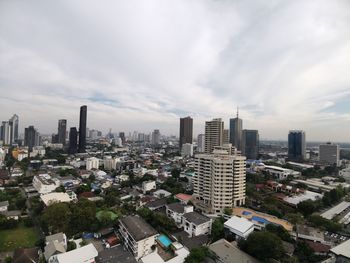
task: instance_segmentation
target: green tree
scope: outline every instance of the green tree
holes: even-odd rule
[[[67,246],[67,251],[70,251],[76,249],[77,246],[75,242],[73,241],[68,241]]]
[[[200,263],[204,262],[205,258],[211,256],[211,254],[208,248],[204,246],[202,247],[200,247],[191,249],[190,253],[185,259],[184,263]]]
[[[272,224],[268,224],[266,227],[266,231],[273,233],[279,237],[284,241],[288,242],[292,242],[292,239],[288,231],[281,226]]]
[[[214,242],[224,237],[224,225],[225,219],[222,217],[218,217],[220,218],[216,218],[212,224],[211,238],[213,242]]]
[[[316,211],[316,209],[317,209],[315,204],[314,201],[310,200],[305,200],[307,201],[300,202],[297,206],[298,210],[306,217],[310,215]]]
[[[70,210],[69,205],[66,203],[55,203],[51,205],[50,205],[46,208],[43,217],[44,224],[45,222],[48,227],[49,232],[62,232],[67,233],[69,229],[70,223],[71,218],[72,214]]]
[[[252,256],[262,261],[267,262],[271,259],[275,259],[278,260],[282,258],[284,253],[284,249],[282,244],[282,240],[276,235],[267,231],[262,231],[260,232],[254,232],[248,236],[247,240],[239,243],[240,248]]]

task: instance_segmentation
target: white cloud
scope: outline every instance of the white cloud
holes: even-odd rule
[[[58,118],[67,118],[70,126],[77,125],[80,104],[88,104],[88,126],[101,129],[150,131],[156,127],[165,133],[178,134],[178,117],[191,114],[195,120],[195,132],[202,132],[204,120],[214,117],[222,117],[227,121],[239,104],[245,128],[258,128],[263,138],[286,138],[287,129],[297,128],[305,129],[309,139],[349,141],[349,108],[339,107],[339,100],[349,100],[350,66],[350,4],[347,0],[317,1],[166,1],[147,1],[64,1],[46,2],[1,1],[0,6],[0,119],[6,119],[15,112],[20,115],[22,127],[33,123],[43,132],[55,132]],[[325,129],[327,123],[332,125],[332,129]]]

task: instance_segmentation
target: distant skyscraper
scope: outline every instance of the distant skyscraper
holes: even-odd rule
[[[256,160],[258,158],[259,148],[259,134],[257,130],[243,130],[242,135],[242,154],[248,158],[246,159],[252,159]]]
[[[160,131],[157,129],[153,131],[152,134],[152,139],[151,143],[155,146],[160,145]]]
[[[10,145],[11,143],[11,126],[9,122],[10,121],[3,121],[2,123],[1,134],[1,138],[3,142],[4,145]]]
[[[29,151],[32,151],[33,147],[39,144],[40,144],[40,140],[39,135],[34,126],[30,126],[27,128],[25,128],[25,132],[24,145],[29,147]]]
[[[239,118],[238,108],[237,110],[237,114],[236,118],[231,118],[230,121],[230,143],[234,146],[239,150],[242,150],[242,119]]]
[[[78,152],[80,153],[84,153],[86,148],[86,137],[87,119],[87,107],[86,105],[82,105],[80,109],[80,113],[79,130],[79,143]]]
[[[324,164],[333,165],[335,164],[337,167],[339,164],[339,145],[333,144],[329,142],[329,143],[319,145],[319,159],[320,163]]]
[[[300,130],[291,130],[290,132],[289,130],[288,141],[288,159],[294,161],[302,161],[306,158],[306,153],[305,132]]]
[[[204,151],[209,154],[213,151],[215,146],[220,146],[223,144],[224,128],[224,123],[221,118],[216,118],[218,119],[214,119],[211,121],[206,121],[205,126],[205,147]]]
[[[75,154],[77,151],[77,144],[78,132],[76,128],[77,127],[72,127],[70,128],[69,137],[69,148],[68,150],[70,154]]]
[[[190,117],[186,117],[184,118],[180,118],[180,129],[179,142],[180,152],[182,148],[183,143],[184,144],[187,143],[192,144],[193,140],[193,119]]]
[[[203,153],[205,149],[205,135],[203,134],[199,134],[197,140],[197,150],[199,153]]]
[[[122,141],[123,146],[124,145],[126,141],[125,134],[124,132],[119,132],[119,136]]]
[[[64,146],[66,142],[66,136],[67,124],[67,120],[63,119],[62,119],[58,121],[58,143],[62,143]]]
[[[18,135],[19,123],[19,119],[18,115],[14,114],[9,121],[9,124],[11,128],[10,137],[11,144],[15,142],[17,142],[19,134]]]
[[[223,136],[223,144],[228,144],[229,142],[229,130],[228,129],[224,129]]]

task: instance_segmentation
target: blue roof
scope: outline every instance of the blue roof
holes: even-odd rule
[[[268,224],[271,222],[269,221],[264,218],[256,216],[253,216],[252,219],[253,220],[263,224]]]

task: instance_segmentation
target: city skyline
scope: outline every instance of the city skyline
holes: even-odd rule
[[[349,142],[350,120],[350,77],[347,73],[350,63],[350,40],[347,33],[350,19],[350,3],[346,1],[268,1],[241,2],[219,1],[179,1],[163,4],[159,1],[136,4],[132,1],[97,5],[92,3],[62,1],[48,4],[44,0],[34,3],[3,1],[0,5],[0,120],[6,120],[15,113],[20,117],[20,133],[24,133],[24,128],[32,125],[43,134],[51,134],[57,130],[57,119],[67,119],[67,127],[78,127],[77,109],[82,105],[89,105],[88,127],[97,128],[106,132],[111,128],[115,132],[136,130],[148,133],[158,128],[161,134],[178,134],[178,121],[180,117],[192,116],[194,136],[204,132],[204,123],[214,118],[222,118],[227,130],[229,119],[235,117],[235,110],[238,105],[244,129],[257,129],[261,139],[287,140],[288,130],[300,129],[306,132],[308,141],[320,141]]]

